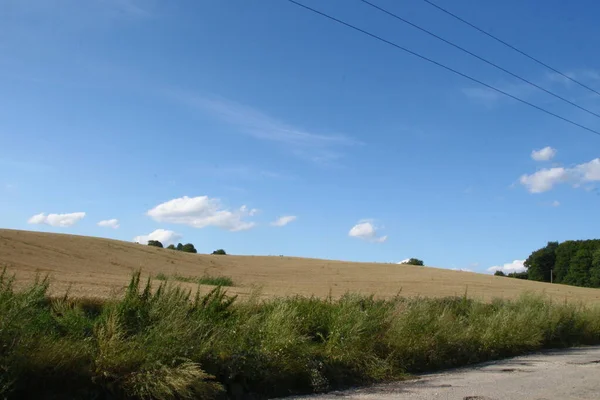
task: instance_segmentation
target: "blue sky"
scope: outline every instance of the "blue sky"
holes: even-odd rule
[[[0,227],[99,236],[131,241],[140,236],[194,243],[201,253],[223,248],[234,254],[278,254],[361,261],[396,262],[409,257],[423,258],[428,265],[485,272],[490,266],[515,265],[549,240],[595,238],[600,200],[595,186],[600,180],[599,137],[496,94],[462,78],[280,0],[248,1],[73,0],[7,1],[0,15]],[[439,4],[600,91],[600,55],[597,50],[599,4],[593,1],[569,2],[549,0],[542,9],[529,1],[482,2],[437,0]],[[302,1],[592,128],[600,130],[600,119],[569,106],[356,1]],[[600,98],[479,34],[419,0],[375,0],[379,4],[595,112],[600,112]]]

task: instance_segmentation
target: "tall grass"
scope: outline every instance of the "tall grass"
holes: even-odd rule
[[[600,309],[574,304],[556,304],[540,296],[525,295],[516,301],[499,300],[486,304],[465,298],[379,300],[369,297],[349,294],[337,300],[297,297],[238,302],[219,286],[205,293],[191,294],[164,280],[157,288],[151,288],[151,281],[141,282],[139,273],[134,275],[124,297],[100,304],[67,298],[48,300],[48,280],[40,278],[25,290],[15,291],[11,277],[4,272],[0,276],[0,398],[103,398],[148,399],[238,398],[251,393],[260,398],[330,390],[348,385],[363,384],[400,378],[408,373],[433,370],[514,355],[543,348],[600,343]]]

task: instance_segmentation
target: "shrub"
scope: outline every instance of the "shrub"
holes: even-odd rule
[[[420,266],[423,266],[424,264],[425,263],[421,260],[416,258],[411,258],[408,260],[401,263],[404,264]]]
[[[214,251],[211,253],[214,255],[227,255],[226,251],[223,249],[219,249]]]
[[[527,280],[528,278],[528,271],[523,271],[525,272],[513,272],[506,275],[506,276],[514,278]]]
[[[210,399],[227,389],[228,398],[268,398],[330,390],[346,385],[365,384],[399,378],[408,373],[429,371],[525,353],[543,348],[600,343],[600,309],[560,302],[553,303],[543,296],[526,294],[514,301],[496,300],[489,304],[462,297],[437,299],[401,298],[382,300],[350,293],[338,299],[295,297],[260,300],[256,296],[239,303],[219,286],[207,292],[196,291],[195,295],[166,281],[153,288],[151,279],[142,283],[138,272],[134,275],[123,297],[99,304],[65,298],[51,300],[47,298],[48,280],[40,278],[24,290],[14,291],[12,278],[4,271],[0,277],[0,398],[16,399],[31,398]]]
[[[506,275],[503,271],[499,270],[496,270],[494,274],[496,276],[500,276],[505,277]]]
[[[196,280],[197,283],[201,284],[219,286],[234,286],[233,280],[229,277],[223,276],[210,276],[206,275],[202,277],[201,277]]]
[[[148,246],[152,246],[156,247],[163,248],[163,244],[160,241],[156,240],[149,240],[147,244]]]
[[[187,243],[181,247],[181,251],[191,253],[197,253],[197,251],[192,243]]]

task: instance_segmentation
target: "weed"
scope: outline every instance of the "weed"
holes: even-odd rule
[[[238,302],[219,285],[209,291],[198,290],[195,295],[171,283],[165,275],[157,287],[152,287],[152,279],[142,283],[139,272],[133,275],[124,297],[103,302],[88,299],[48,298],[48,279],[41,277],[23,291],[14,291],[13,278],[0,272],[0,398],[80,398],[185,399],[252,394],[256,397],[272,397],[329,390],[349,385],[362,384],[401,378],[408,373],[434,370],[519,354],[543,348],[600,343],[600,309],[577,304],[555,303],[542,296],[527,294],[515,301],[496,300],[488,304],[462,297],[441,299],[403,298],[380,300],[361,295],[347,294],[339,299],[295,297]]]

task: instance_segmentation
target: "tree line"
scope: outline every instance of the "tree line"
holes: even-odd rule
[[[537,281],[560,283],[579,286],[600,288],[600,239],[592,240],[573,240],[562,242],[548,242],[546,246],[533,252],[523,264],[528,269],[524,274],[526,279]]]
[[[185,252],[190,253],[197,253],[197,250],[192,243],[183,244],[179,242],[176,246],[172,244],[166,247],[167,249]],[[146,245],[150,246],[164,248],[162,242],[155,240],[149,240]],[[227,254],[224,249],[218,249],[212,252],[213,255],[225,255]]]
[[[178,243],[176,247],[174,244],[169,245],[166,249],[181,251],[189,253],[197,253],[197,251],[192,243],[188,243],[184,245],[182,243]],[[156,240],[149,240],[147,244],[149,245],[147,246],[152,246],[156,247],[163,248],[163,244],[160,241]]]

